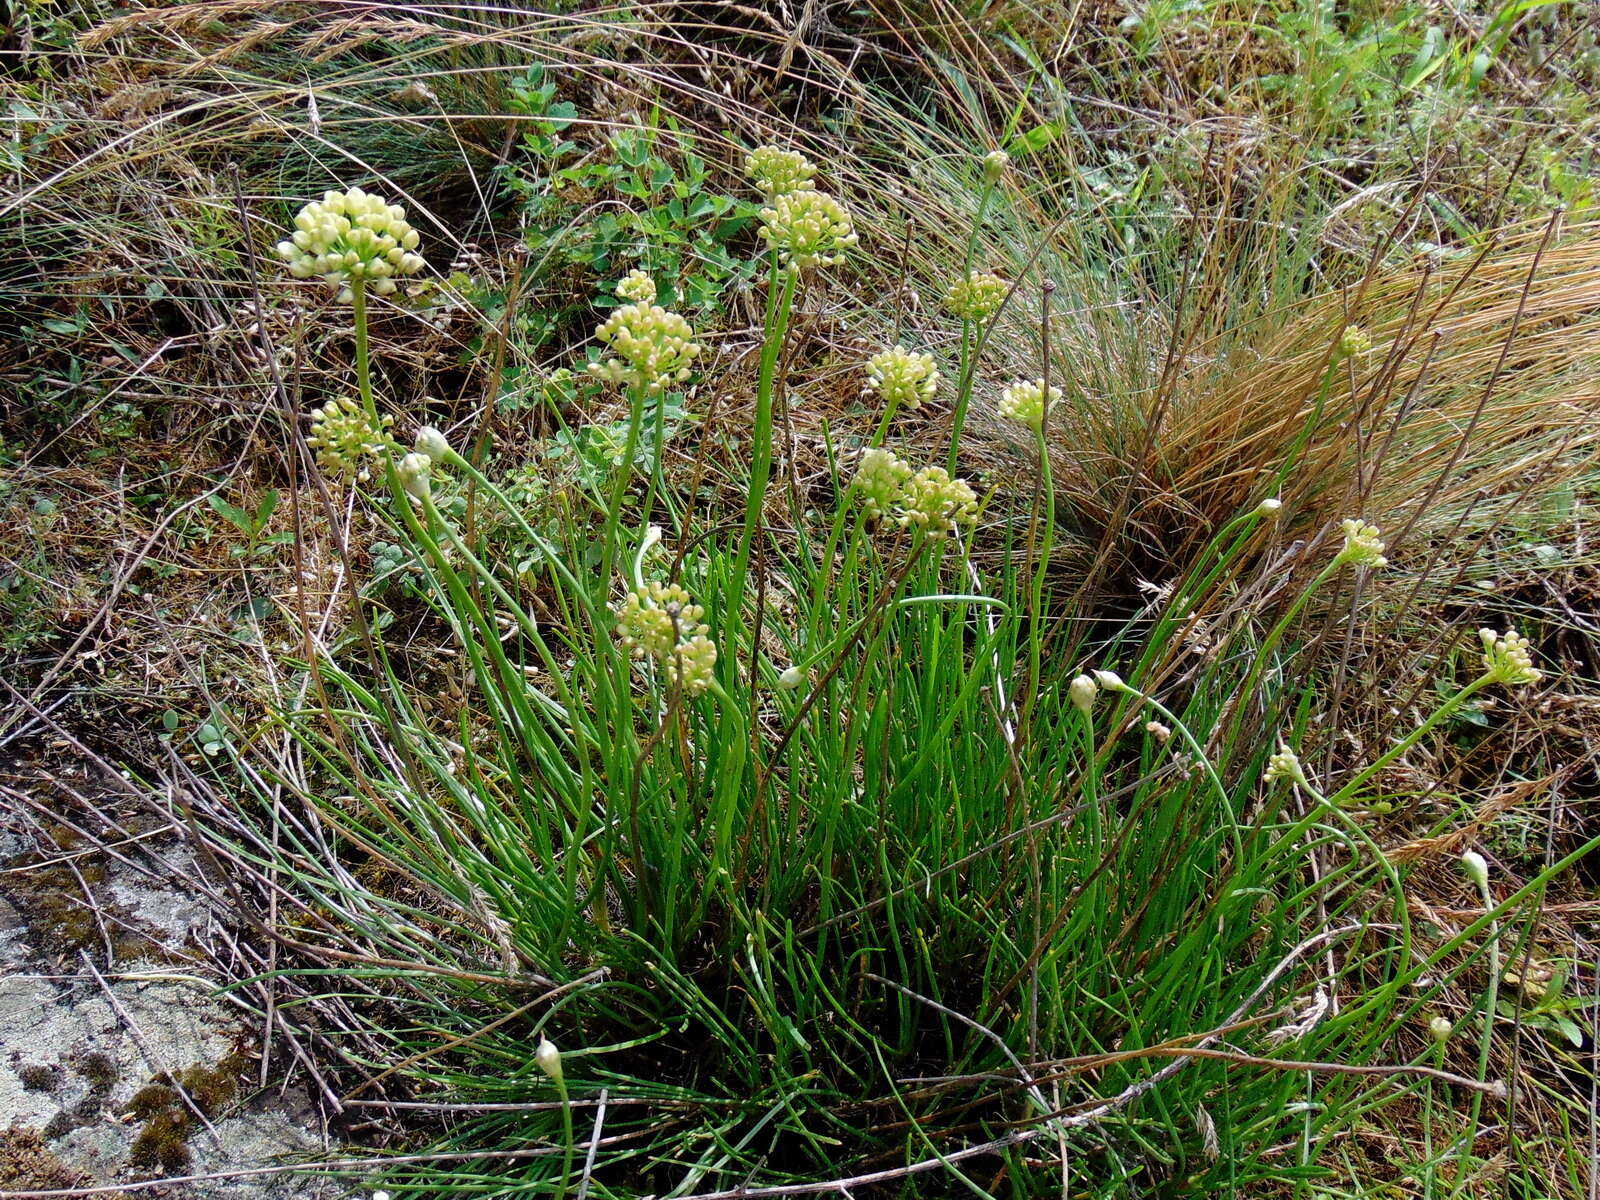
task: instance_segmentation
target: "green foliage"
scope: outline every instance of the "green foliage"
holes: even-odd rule
[[[572,103],[557,100],[558,84],[536,67],[513,81],[507,104],[524,119],[519,158],[502,173],[505,190],[515,197],[527,224],[526,240],[533,266],[533,285],[566,283],[570,295],[609,290],[603,285],[637,266],[657,281],[661,303],[699,312],[715,306],[730,288],[751,280],[751,267],[733,246],[754,218],[755,206],[716,189],[707,160],[695,151],[695,140],[668,116],[643,126],[616,130],[585,152],[568,135],[577,117]],[[537,345],[589,314],[591,302],[545,305],[532,339]],[[604,308],[616,300],[604,294],[594,305]]]

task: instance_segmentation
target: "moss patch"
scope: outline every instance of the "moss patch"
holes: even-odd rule
[[[15,1125],[0,1132],[0,1191],[42,1190],[89,1187],[95,1182],[91,1177],[64,1164],[47,1148],[39,1131]],[[102,1200],[127,1200],[126,1194],[121,1192],[102,1193]]]
[[[215,1117],[239,1097],[239,1081],[252,1061],[247,1054],[234,1050],[211,1068],[196,1063],[178,1072],[175,1077],[163,1071],[131,1098],[123,1111],[143,1122],[131,1149],[133,1165],[176,1171],[187,1165],[189,1158],[188,1142],[198,1122],[183,1098],[184,1093],[207,1118]]]

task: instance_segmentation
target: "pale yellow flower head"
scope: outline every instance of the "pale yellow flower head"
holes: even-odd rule
[[[1264,780],[1269,783],[1279,780],[1285,780],[1298,785],[1305,786],[1307,781],[1302,764],[1295,752],[1281,743],[1279,751],[1270,755],[1264,776]]]
[[[351,284],[361,280],[373,294],[385,295],[396,291],[396,278],[417,273],[425,263],[416,251],[420,237],[407,221],[405,210],[357,187],[344,192],[327,191],[321,200],[306,204],[295,218],[292,236],[275,248],[294,277],[304,279],[318,276],[340,289],[340,300],[352,298]]]
[[[1513,687],[1536,684],[1543,678],[1542,672],[1534,665],[1530,641],[1514,629],[1500,634],[1493,629],[1483,628],[1478,631],[1484,648],[1485,670],[1497,681]]]
[[[314,412],[307,443],[315,451],[318,465],[330,474],[366,482],[371,476],[371,460],[396,444],[388,432],[393,419],[384,415],[376,429],[359,402],[348,396],[329,401]]]
[[[798,152],[771,145],[763,145],[750,152],[745,159],[745,172],[765,194],[770,201],[783,194],[815,188],[813,178],[817,169],[815,165]]]
[[[975,492],[964,480],[952,478],[944,467],[930,466],[917,471],[905,485],[900,500],[901,510],[898,518],[900,525],[921,530],[929,537],[941,538],[954,534],[961,525],[971,525],[975,522],[978,508]]]
[[[617,635],[635,658],[652,660],[658,664],[671,684],[681,687],[686,696],[699,696],[712,685],[717,657],[716,645],[710,639],[703,606],[693,602],[688,592],[679,585],[652,582],[627,594],[617,613]]]
[[[1030,381],[1017,381],[1003,389],[998,407],[998,413],[1003,418],[1015,421],[1036,430],[1041,429],[1046,415],[1045,388],[1043,378]],[[1051,409],[1063,399],[1063,393],[1059,387],[1051,386],[1049,390],[1049,404]]]
[[[710,688],[715,679],[715,667],[718,655],[715,643],[706,635],[699,634],[678,644],[665,662],[667,677],[670,683],[681,687],[685,696],[694,697],[702,694]]]
[[[973,270],[968,276],[953,281],[947,290],[944,299],[945,306],[954,315],[964,320],[979,322],[986,320],[997,312],[1010,289],[1010,284],[1001,277]]]
[[[670,385],[684,382],[691,374],[693,361],[703,348],[693,340],[693,330],[684,318],[657,305],[637,302],[620,306],[596,331],[596,336],[614,354],[588,367],[591,374],[610,383],[640,388],[650,395],[657,395]]]
[[[694,603],[689,593],[679,585],[653,581],[643,587],[629,592],[617,613],[617,630],[619,638],[636,658],[653,658],[659,661],[668,658],[679,641],[709,632],[703,621],[705,613],[703,606]]]
[[[1351,324],[1345,327],[1341,334],[1336,349],[1340,357],[1352,357],[1364,354],[1371,350],[1373,343],[1371,336],[1360,326]]]
[[[615,290],[617,296],[626,301],[644,304],[653,304],[657,297],[657,289],[654,280],[642,270],[635,268],[628,273],[618,284]]]
[[[886,449],[875,447],[864,451],[860,457],[852,487],[857,498],[871,517],[882,518],[888,516],[898,503],[906,484],[915,472],[909,464]]]
[[[939,375],[931,354],[912,352],[897,344],[872,356],[866,364],[867,381],[865,390],[869,393],[877,393],[890,408],[915,409],[935,396]]]
[[[761,213],[762,235],[790,271],[836,265],[860,241],[847,210],[829,193],[807,189],[778,194]]]
[[[1337,561],[1375,568],[1385,566],[1388,561],[1384,556],[1385,544],[1380,538],[1380,532],[1377,527],[1358,518],[1342,520],[1341,527],[1344,534],[1344,544],[1336,557]]]

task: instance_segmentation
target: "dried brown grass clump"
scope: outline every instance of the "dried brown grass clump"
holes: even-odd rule
[[[1445,535],[1477,504],[1485,518],[1556,486],[1595,463],[1595,413],[1600,410],[1600,225],[1589,224],[1556,236],[1552,229],[1515,230],[1471,257],[1374,272],[1363,285],[1257,318],[1247,327],[1188,344],[1175,335],[1168,360],[1144,396],[1081,390],[1056,425],[1057,465],[1065,502],[1088,548],[1117,560],[1110,568],[1160,579],[1192,559],[1223,522],[1270,495],[1283,499],[1282,527],[1290,537],[1313,538],[1340,517],[1363,514],[1391,533],[1391,544]],[[1372,337],[1370,351],[1342,354],[1338,339],[1348,324]]]

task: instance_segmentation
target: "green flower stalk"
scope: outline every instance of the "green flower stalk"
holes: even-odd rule
[[[315,452],[318,466],[329,474],[365,482],[371,478],[371,461],[395,444],[389,432],[393,420],[386,416],[374,421],[357,401],[350,397],[341,397],[330,401],[314,411],[311,431],[306,441]]]
[[[867,395],[876,394],[885,402],[886,411],[892,412],[902,407],[914,410],[934,398],[939,380],[939,374],[931,354],[911,352],[901,345],[896,345],[871,356],[866,365],[867,382],[864,389]]]
[[[693,340],[693,331],[686,319],[653,303],[634,302],[619,307],[596,331],[596,336],[613,354],[588,368],[590,373],[601,380],[635,389],[644,395],[657,396],[669,386],[686,381],[692,372],[693,361],[703,348]]]
[[[987,320],[997,312],[1010,290],[1010,284],[998,276],[973,270],[963,278],[958,278],[949,285],[944,297],[945,308],[961,320],[979,323]]]
[[[357,187],[344,192],[327,191],[321,200],[306,204],[295,218],[295,232],[275,248],[295,278],[305,279],[317,276],[340,288],[339,299],[347,303],[354,299],[354,284],[363,283],[380,296],[396,291],[396,278],[417,273],[425,263],[416,251],[421,237],[406,220],[405,210]]]
[[[807,189],[778,194],[761,212],[762,236],[777,254],[782,265],[792,274],[806,268],[831,266],[841,262],[849,250],[860,242],[848,211],[829,193]]]
[[[1484,648],[1485,672],[1496,682],[1511,686],[1522,686],[1536,684],[1543,678],[1542,672],[1534,666],[1529,640],[1514,630],[1502,634],[1486,627],[1478,631]]]
[[[1041,378],[1033,381],[1017,381],[1003,389],[998,407],[998,413],[1003,418],[1020,423],[1037,432],[1042,429],[1048,409],[1063,400],[1063,393],[1059,387],[1051,386],[1048,390],[1048,405],[1045,384]]]
[[[815,165],[798,152],[771,145],[763,145],[750,152],[745,159],[745,172],[769,200],[798,191],[812,190],[815,186],[813,179],[817,169]]]

